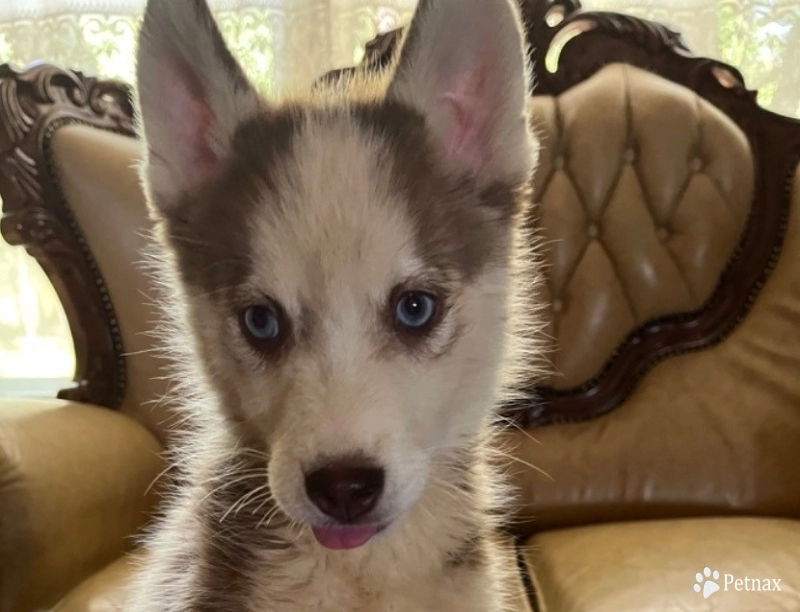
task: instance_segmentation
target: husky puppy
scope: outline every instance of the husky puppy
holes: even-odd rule
[[[184,432],[177,445],[180,480],[147,542],[148,555],[131,588],[128,612],[499,612],[512,609],[503,582],[515,569],[514,556],[495,539],[497,507],[503,495],[489,452],[497,407],[529,372],[536,349],[526,295],[534,278],[522,223],[536,151],[527,116],[528,75],[518,10],[512,0],[421,0],[395,64],[379,77],[359,77],[304,98],[267,100],[256,92],[227,48],[203,0],[149,0],[138,49],[138,88],[141,132],[147,147],[142,177],[157,227],[161,279],[172,296],[165,306],[172,328],[167,342],[180,371]]]

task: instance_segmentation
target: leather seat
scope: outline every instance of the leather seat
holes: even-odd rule
[[[680,612],[691,610],[730,612],[791,612],[800,609],[800,521],[766,518],[703,518],[606,524],[543,532],[527,541],[524,548],[525,562],[534,582],[540,612]],[[708,587],[709,599],[701,597],[706,582],[719,587],[718,591]],[[711,574],[704,576],[706,567]]]
[[[162,470],[161,445],[141,424],[122,414],[100,407],[57,400],[0,399],[0,611],[29,612],[38,609],[46,602],[51,604],[75,585],[132,549],[135,541],[130,537],[145,524],[158,498],[152,485]]]

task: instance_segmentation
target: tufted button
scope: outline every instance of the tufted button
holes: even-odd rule
[[[553,301],[551,306],[553,313],[558,314],[563,313],[565,305],[563,300],[558,298]]]
[[[690,164],[690,168],[692,172],[700,172],[704,167],[704,162],[700,157],[696,157],[691,160]]]
[[[595,240],[599,237],[600,233],[600,229],[598,225],[592,222],[587,229],[587,233],[590,239]]]
[[[670,238],[671,234],[670,230],[666,227],[659,227],[656,232],[658,240],[662,242],[666,242]]]
[[[565,166],[565,159],[564,155],[560,155],[556,157],[555,157],[553,161],[553,165],[556,170],[563,170]]]
[[[624,154],[624,158],[625,162],[629,164],[633,164],[636,160],[637,156],[636,155],[636,150],[631,147],[626,150]]]

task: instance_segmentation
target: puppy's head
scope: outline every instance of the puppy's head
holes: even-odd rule
[[[184,316],[194,334],[197,356],[231,426],[251,445],[267,450],[269,485],[280,508],[295,519],[311,525],[320,543],[333,549],[359,546],[410,508],[428,486],[433,468],[472,441],[490,418],[515,355],[509,343],[512,269],[518,246],[519,218],[535,155],[525,110],[528,85],[519,20],[511,0],[421,0],[390,80],[369,96],[338,90],[303,103],[279,103],[259,97],[230,53],[201,0],[150,0],[144,21],[137,60],[142,132],[147,144],[145,186],[174,261],[185,302]]]

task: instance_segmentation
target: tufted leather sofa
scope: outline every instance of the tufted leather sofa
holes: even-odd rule
[[[511,424],[502,439],[518,501],[507,531],[516,540],[521,572],[515,581],[519,612],[800,611],[800,243],[800,123],[760,110],[735,68],[691,55],[678,35],[660,26],[619,15],[587,13],[568,0],[523,1],[538,85],[530,101],[543,155],[534,180],[535,214],[530,220],[542,252],[550,374],[530,381],[538,400],[506,407]],[[47,271],[65,305],[79,356],[76,384],[57,400],[0,400],[0,612],[26,612],[53,607],[60,612],[124,610],[124,589],[137,553],[134,538],[159,500],[149,485],[164,468],[158,454],[175,427],[157,400],[165,392],[158,357],[149,351],[152,289],[147,272],[138,265],[148,222],[134,167],[140,154],[126,87],[44,65],[20,73],[0,67],[0,152],[0,192],[4,200],[3,235],[12,243],[25,245]],[[394,32],[374,40],[360,69],[378,70],[389,62],[400,35]],[[780,580],[781,591],[736,590],[736,579]],[[716,570],[722,590],[705,599],[701,591]]]
[[[776,264],[746,311],[725,334],[661,356],[613,410],[596,418],[510,431],[505,436],[518,464],[513,470],[521,501],[517,526],[540,611],[689,610],[800,610],[800,506],[800,382],[800,280],[791,253],[800,243],[800,224],[791,216]],[[754,160],[746,137],[727,116],[692,92],[633,66],[613,63],[559,96],[533,99],[545,153],[534,186],[539,205],[538,224],[545,254],[552,372],[544,383],[552,397],[594,387],[625,347],[650,325],[703,312],[727,275],[749,225],[756,214]],[[693,593],[694,575],[706,567],[737,577],[783,577],[781,593],[722,593],[707,601]],[[792,177],[793,208],[800,204],[800,169]]]

